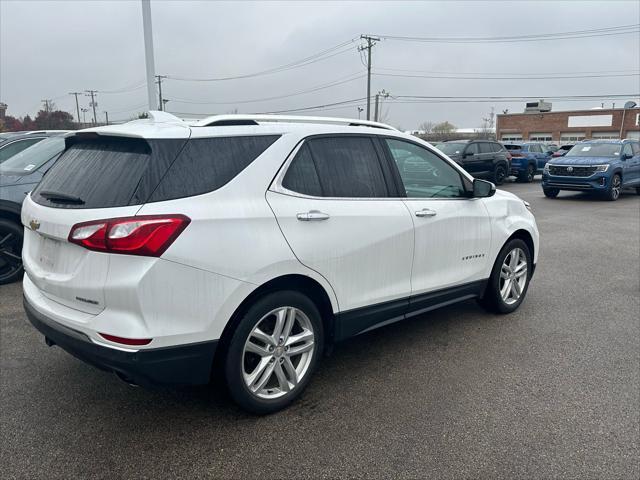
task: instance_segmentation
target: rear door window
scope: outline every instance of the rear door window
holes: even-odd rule
[[[485,154],[486,153],[493,153],[494,151],[492,147],[492,144],[488,142],[481,142],[480,144],[479,142],[480,152],[481,153]]]
[[[467,154],[471,153],[475,155],[480,153],[479,151],[478,144],[476,143],[472,143],[468,145],[464,153]]]
[[[283,179],[282,186],[289,190],[306,195],[319,197],[323,196],[323,192],[317,172],[308,144],[304,143],[292,161]]]
[[[292,172],[290,177],[288,170],[283,183],[283,187],[304,193],[318,196],[319,191],[325,197],[362,198],[389,197],[389,192],[378,154],[371,138],[356,136],[342,136],[338,137],[325,137],[313,138],[307,142],[308,151],[301,150],[295,160],[289,168]],[[312,164],[314,168],[320,185],[314,183]],[[312,177],[304,180],[299,177],[305,173]]]

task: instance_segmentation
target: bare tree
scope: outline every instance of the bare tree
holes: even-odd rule
[[[494,109],[492,106],[491,111],[487,117],[483,117],[483,121],[482,126],[479,132],[478,131],[478,136],[485,139],[494,138],[495,132],[494,133],[495,121],[495,114]]]
[[[425,134],[430,134],[432,133],[435,126],[435,122],[430,121],[426,121],[420,124],[418,129]]]

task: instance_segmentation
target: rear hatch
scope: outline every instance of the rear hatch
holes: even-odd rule
[[[22,212],[22,221],[25,226],[23,254],[24,267],[29,278],[46,297],[69,307],[88,313],[97,314],[105,308],[104,287],[109,269],[109,254],[89,250],[68,241],[69,233],[77,223],[135,215],[151,194],[187,139],[154,140],[85,134],[79,134],[67,139],[67,149],[26,200]]]

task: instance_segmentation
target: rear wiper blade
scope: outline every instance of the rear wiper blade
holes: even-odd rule
[[[50,201],[57,203],[63,203],[84,204],[85,202],[79,197],[59,192],[48,190],[44,190],[39,193],[40,195]]]

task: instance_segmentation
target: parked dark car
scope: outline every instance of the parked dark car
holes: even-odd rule
[[[552,151],[542,142],[526,142],[522,143],[511,143],[503,145],[510,153],[512,158],[511,161],[510,175],[516,176],[518,181],[527,182],[532,182],[536,174],[542,174],[545,165],[552,155]]]
[[[552,158],[556,158],[561,157],[567,154],[568,151],[572,149],[575,144],[565,144],[567,145],[562,145],[559,149],[552,154]]]
[[[23,237],[23,229],[20,217],[21,207],[27,192],[33,189],[43,176],[46,171],[52,166],[64,149],[65,145],[64,136],[59,134],[44,138],[40,138],[37,143],[12,156],[0,165],[0,285],[17,280],[22,274],[22,261],[21,257]]]
[[[561,190],[582,191],[601,194],[606,199],[613,201],[618,199],[623,188],[635,188],[636,192],[640,195],[640,142],[633,140],[591,140],[577,143],[564,157],[550,160],[545,166],[542,182],[543,193],[546,197],[555,198]]]
[[[38,134],[26,132],[14,133],[5,132],[5,133],[0,134],[0,164],[14,155],[48,137],[50,135],[44,134]]]
[[[437,148],[463,167],[465,170],[475,177],[484,178],[488,178],[497,185],[502,184],[507,176],[510,168],[509,157],[507,150],[499,142],[486,140],[458,140],[440,143],[435,146]]]

